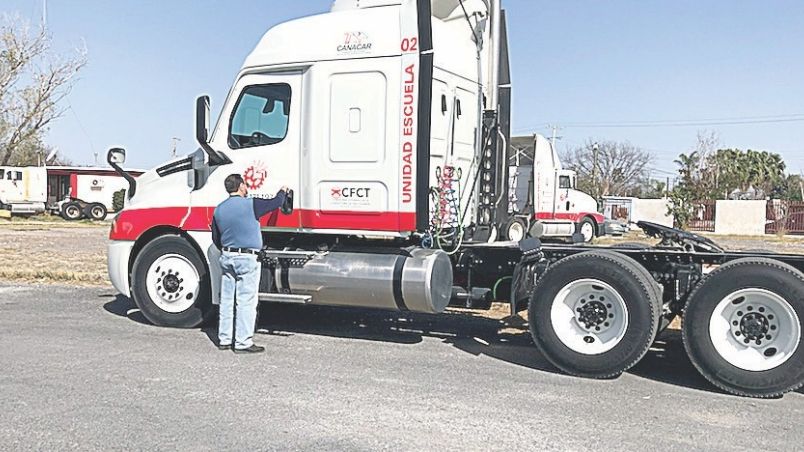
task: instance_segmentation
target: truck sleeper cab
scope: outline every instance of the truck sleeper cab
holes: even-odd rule
[[[270,29],[246,60],[222,108],[215,130],[208,134],[209,102],[202,96],[197,105],[197,138],[202,149],[157,167],[130,183],[128,203],[111,226],[109,252],[109,276],[119,292],[132,297],[146,318],[158,326],[197,327],[209,317],[219,292],[218,252],[212,244],[209,229],[215,206],[226,197],[222,182],[229,173],[242,173],[253,196],[272,196],[282,184],[294,190],[293,203],[262,221],[267,247],[262,253],[263,272],[273,273],[274,285],[260,287],[260,299],[274,302],[353,306],[428,313],[441,313],[450,302],[469,307],[487,307],[492,288],[510,280],[512,313],[527,309],[534,343],[554,365],[570,374],[604,379],[625,372],[643,357],[658,334],[674,316],[685,315],[684,343],[694,364],[713,384],[732,393],[758,397],[775,396],[804,385],[804,354],[800,339],[804,314],[804,264],[800,256],[727,253],[708,240],[679,231],[645,224],[646,231],[661,240],[657,247],[619,249],[542,245],[537,240],[495,241],[495,232],[507,218],[507,152],[510,142],[510,97],[504,15],[499,1],[463,0],[336,0],[330,13],[287,22]],[[109,164],[118,169],[126,154],[119,148],[108,152]]]

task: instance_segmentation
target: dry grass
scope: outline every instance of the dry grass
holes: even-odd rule
[[[108,231],[107,227],[71,226],[66,227],[60,224],[36,224],[24,223],[0,227],[0,279],[10,281],[48,283],[65,283],[79,285],[108,285],[105,248]]]

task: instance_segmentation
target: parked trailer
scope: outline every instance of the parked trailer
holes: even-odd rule
[[[109,277],[119,292],[132,297],[144,316],[156,325],[195,328],[211,316],[220,292],[219,252],[211,242],[210,224],[214,207],[227,197],[222,182],[230,173],[242,173],[253,196],[272,196],[281,185],[293,189],[281,212],[262,220],[266,248],[260,257],[264,278],[258,294],[262,301],[359,307],[430,313],[442,313],[449,304],[475,308],[488,307],[491,289],[504,278],[511,278],[511,313],[526,310],[534,343],[551,362],[568,373],[588,378],[609,378],[628,370],[643,357],[658,333],[676,316],[682,316],[684,345],[696,368],[713,384],[731,393],[755,397],[774,397],[804,385],[804,352],[801,342],[804,314],[804,269],[801,256],[726,252],[706,238],[650,223],[640,225],[660,242],[655,246],[592,247],[544,245],[534,238],[511,243],[495,241],[496,233],[507,219],[508,160],[511,98],[505,18],[499,0],[336,0],[330,13],[287,22],[269,30],[246,60],[227,99],[213,134],[208,133],[209,99],[203,96],[196,103],[197,152],[156,167],[136,180],[120,168],[126,157],[123,148],[110,149],[107,160],[129,182],[128,203],[112,224],[109,249]]]

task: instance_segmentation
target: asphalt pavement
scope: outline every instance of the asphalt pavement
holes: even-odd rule
[[[804,441],[804,394],[800,391],[775,400],[746,399],[719,393],[698,375],[685,356],[677,335],[667,335],[634,370],[613,381],[592,381],[561,375],[540,356],[523,329],[502,329],[501,321],[457,313],[432,316],[345,309],[263,305],[256,342],[268,348],[263,355],[237,355],[214,347],[215,328],[183,330],[160,328],[148,324],[129,299],[115,294],[111,288],[0,285],[0,450],[123,450],[436,450],[440,451],[513,450],[800,450]]]

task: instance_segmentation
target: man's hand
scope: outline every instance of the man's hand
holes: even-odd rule
[[[286,193],[290,190],[289,189],[287,186],[282,186],[280,189],[280,191],[282,191]]]

